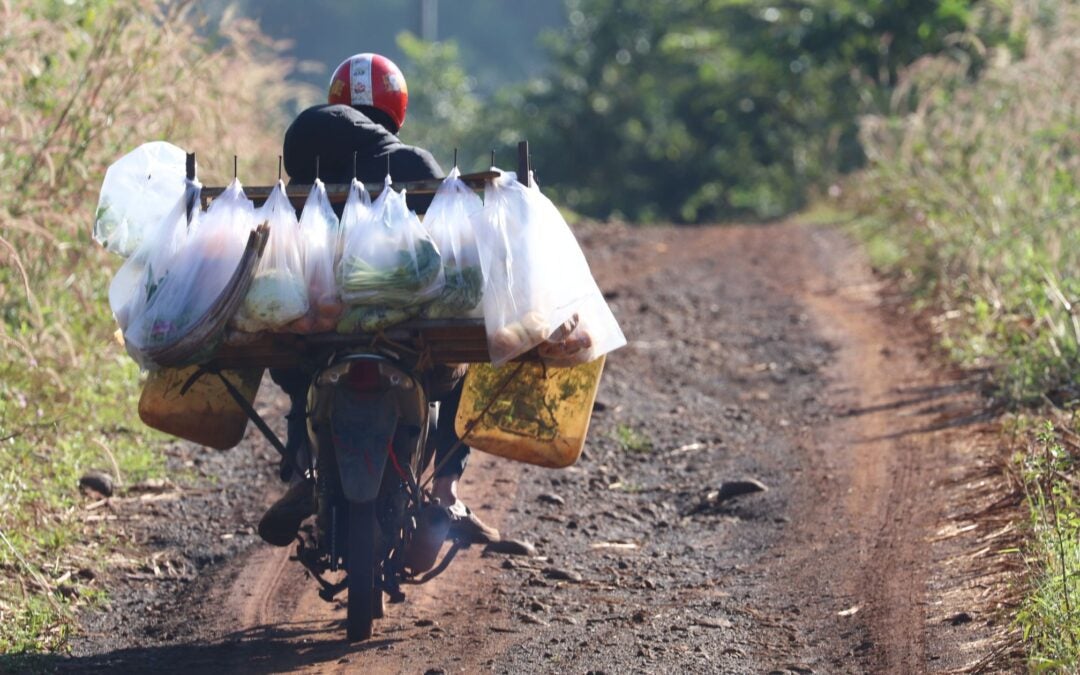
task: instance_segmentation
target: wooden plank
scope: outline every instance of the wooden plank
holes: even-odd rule
[[[305,357],[337,351],[368,348],[379,339],[377,335],[364,333],[347,335],[332,333],[305,335],[264,333],[255,335],[233,334],[226,343],[219,348],[210,364],[223,368],[235,368],[259,366],[272,367],[291,367],[301,364]],[[390,341],[417,351],[426,349],[434,363],[485,363],[490,361],[484,324],[482,319],[451,319],[447,320],[413,320],[388,329],[382,335]],[[519,360],[533,361],[538,358],[534,351],[522,356]],[[383,346],[393,351],[393,346],[384,342]]]
[[[349,334],[325,333],[306,335],[279,333],[264,333],[252,335],[233,333],[217,351],[212,363],[220,367],[234,367],[258,365],[277,367],[298,363],[306,355],[337,350],[366,348],[377,342],[378,336],[368,333]],[[483,320],[477,319],[449,319],[445,320],[413,320],[388,329],[382,334],[387,340],[419,351],[426,347],[437,362],[490,362]]]

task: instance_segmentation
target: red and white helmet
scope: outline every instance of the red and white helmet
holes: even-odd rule
[[[408,100],[408,92],[405,79],[399,68],[389,59],[381,55],[370,53],[360,53],[352,56],[341,63],[335,70],[330,82],[328,100],[328,104],[343,104],[353,106],[371,106],[387,114],[400,128],[405,119]]]

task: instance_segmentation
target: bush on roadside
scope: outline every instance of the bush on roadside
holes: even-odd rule
[[[292,64],[280,56],[281,46],[265,39],[251,22],[227,15],[217,26],[204,25],[192,2],[160,3],[150,0],[87,0],[80,2],[12,0],[0,4],[0,101],[0,310],[0,653],[59,648],[70,625],[66,604],[79,593],[76,571],[99,564],[102,552],[85,549],[76,483],[81,472],[93,466],[119,472],[128,484],[162,469],[161,438],[147,433],[135,417],[138,372],[110,337],[115,327],[106,302],[109,279],[121,260],[100,250],[89,237],[99,188],[107,165],[142,142],[163,138],[198,153],[203,182],[224,180],[236,152],[244,168],[268,181],[275,173],[284,121],[281,116],[282,105],[302,92],[284,82]],[[66,579],[66,596],[58,593],[57,579]]]
[[[1032,402],[1048,392],[1069,388],[1079,371],[1080,324],[1072,305],[1080,296],[1080,229],[1076,228],[1080,188],[1080,83],[1073,77],[1080,62],[1080,14],[1064,3],[1053,28],[1036,32],[1028,22],[1018,29],[1028,33],[1027,54],[1015,61],[1004,48],[988,57],[991,65],[973,85],[965,61],[930,59],[915,63],[894,98],[897,114],[864,118],[861,138],[871,164],[856,186],[863,209],[875,213],[870,234],[889,243],[885,250],[904,253],[900,266],[911,287],[944,308],[942,326],[947,344],[968,365],[1001,367],[1003,392],[1010,400]]]

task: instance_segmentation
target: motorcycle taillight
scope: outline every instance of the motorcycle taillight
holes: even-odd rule
[[[359,392],[370,392],[380,389],[380,373],[378,363],[364,360],[356,360],[350,366],[346,380],[346,384],[353,390]]]

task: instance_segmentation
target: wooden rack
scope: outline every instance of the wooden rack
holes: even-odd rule
[[[450,320],[412,320],[389,328],[376,335],[363,333],[344,335],[329,333],[306,335],[275,333],[246,334],[232,332],[210,358],[208,365],[218,368],[291,367],[336,349],[375,347],[411,351],[434,363],[468,363],[491,362],[483,319],[454,319]],[[262,227],[257,238],[251,241],[228,292],[218,301],[234,308],[241,301],[250,285],[268,233]],[[156,362],[164,366],[187,365],[203,346],[186,339],[163,350]],[[393,183],[392,188],[415,194],[433,194],[442,183],[441,179]],[[531,183],[531,165],[527,140],[518,144],[518,180],[527,186]],[[475,191],[482,191],[486,183],[501,175],[497,170],[462,175],[462,180]],[[302,207],[311,185],[293,185],[286,188],[287,197],[298,208]],[[331,203],[343,203],[351,186],[334,184],[326,187]],[[245,187],[245,194],[258,204],[270,196],[273,186]],[[219,311],[201,332],[209,335],[223,329],[228,317]],[[200,194],[204,204],[224,192],[225,187],[203,187]],[[196,179],[195,154],[190,152],[187,156],[187,178]],[[536,360],[535,354],[528,354],[517,360]],[[370,191],[376,197],[382,190],[381,185]]]
[[[425,356],[432,363],[470,363],[491,362],[483,319],[411,320],[394,326],[378,334],[359,333],[345,335],[330,333],[303,335],[281,333],[231,334],[216,352],[209,365],[223,369],[258,367],[288,368],[336,350],[377,347]]]

